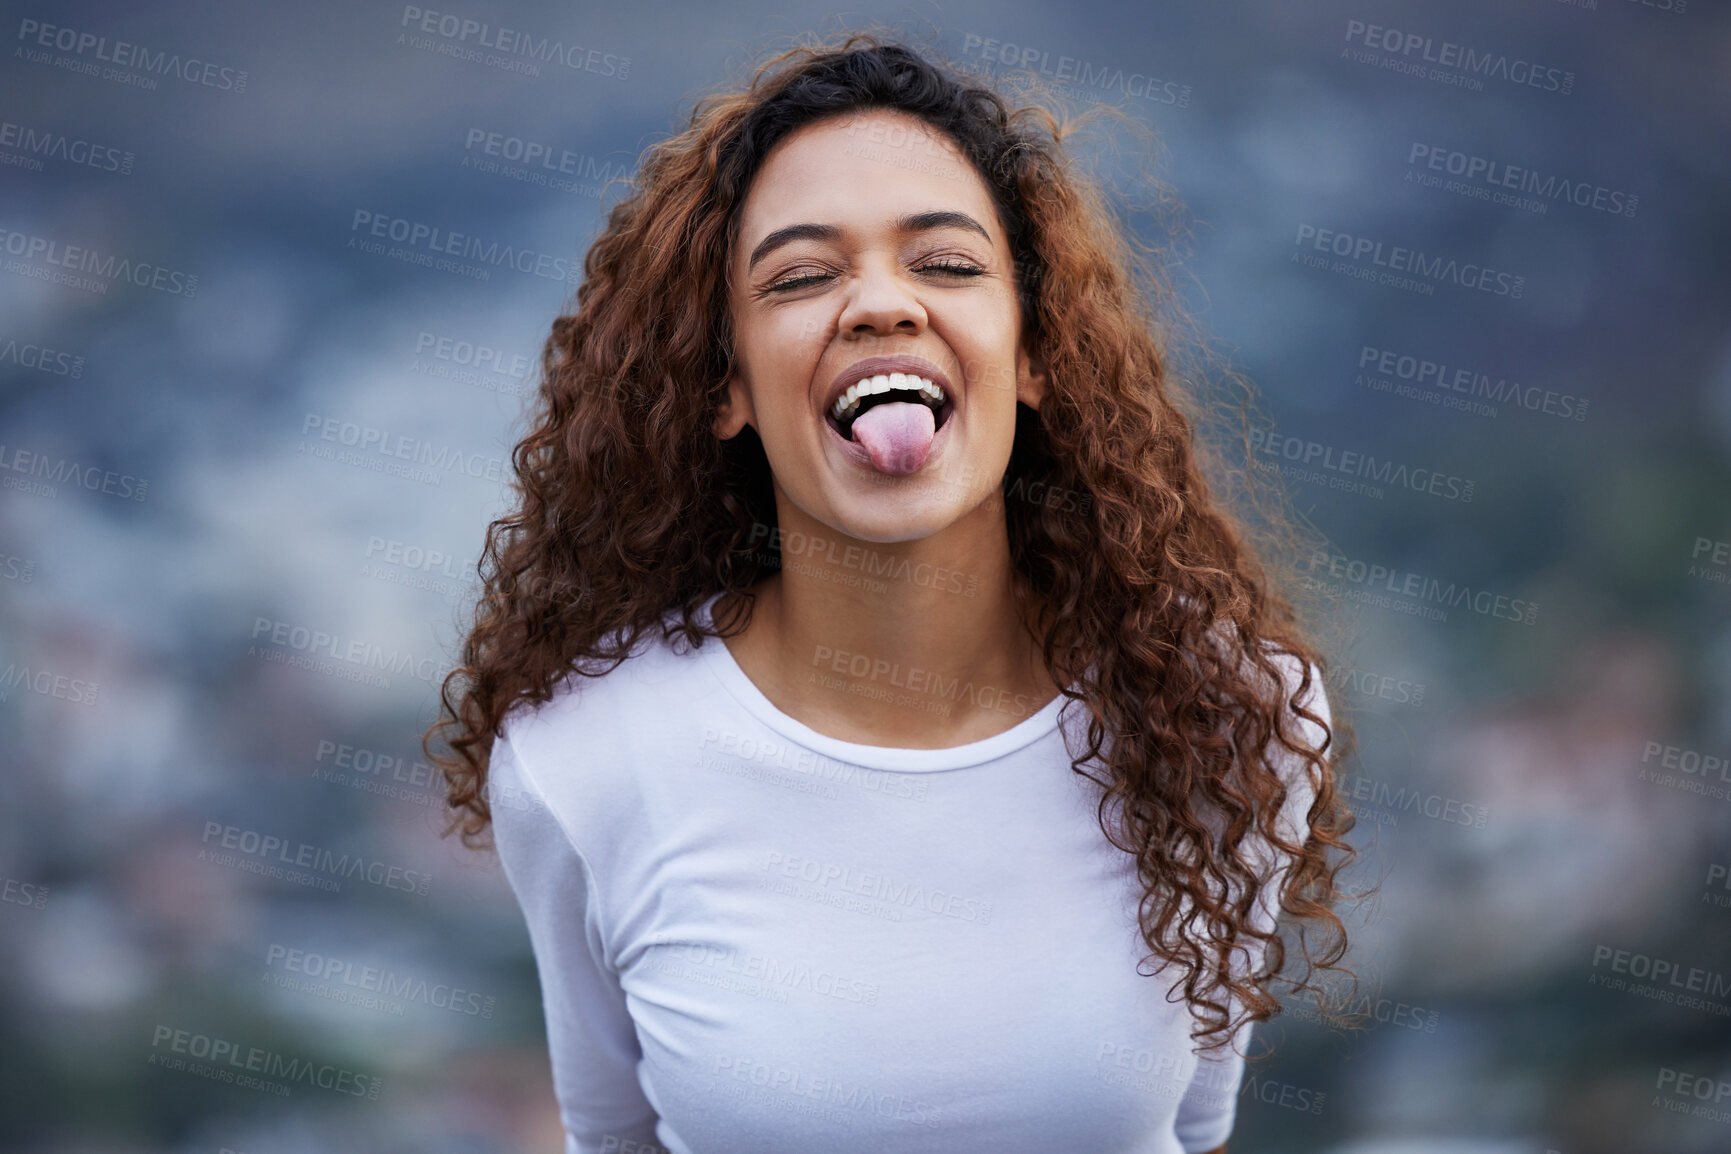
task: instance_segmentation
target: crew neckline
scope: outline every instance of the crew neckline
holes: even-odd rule
[[[707,637],[696,651],[726,690],[755,717],[782,736],[827,757],[866,768],[918,772],[963,768],[987,763],[1019,750],[1057,728],[1063,706],[1071,699],[1060,693],[1031,715],[1000,733],[958,746],[939,748],[905,748],[857,743],[825,735],[788,714],[775,705],[748,676],[720,637]],[[712,607],[721,595],[718,591],[700,609],[704,621],[713,626]]]

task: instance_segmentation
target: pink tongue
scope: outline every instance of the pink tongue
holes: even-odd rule
[[[927,405],[914,402],[884,402],[857,416],[851,427],[852,438],[866,448],[876,469],[886,474],[905,475],[920,468],[930,451],[935,434],[935,414]]]

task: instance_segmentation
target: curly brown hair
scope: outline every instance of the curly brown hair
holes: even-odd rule
[[[567,675],[604,676],[652,629],[695,645],[743,631],[750,618],[751,588],[776,568],[774,492],[762,444],[749,429],[725,442],[713,430],[734,362],[726,279],[740,209],[756,172],[776,143],[806,124],[869,108],[907,112],[943,132],[975,166],[997,205],[1014,254],[1024,329],[1052,384],[1038,412],[1021,405],[1002,495],[1044,490],[1083,494],[1079,504],[1004,499],[1018,611],[1036,632],[1051,679],[1088,710],[1088,748],[1070,766],[1100,759],[1102,832],[1138,864],[1141,936],[1156,960],[1175,966],[1204,1037],[1276,1014],[1275,978],[1301,989],[1346,953],[1336,876],[1353,854],[1343,839],[1353,821],[1334,788],[1341,727],[1300,706],[1326,661],[1251,545],[1252,517],[1231,515],[1203,477],[1214,464],[1170,361],[1175,294],[1126,237],[1094,184],[1077,173],[1062,144],[1071,129],[1036,103],[1016,108],[989,84],[869,32],[787,50],[761,66],[747,88],[700,99],[684,131],[647,149],[634,183],[588,251],[574,309],[552,322],[531,429],[514,449],[516,509],[488,526],[473,624],[422,745],[446,775],[453,828],[475,847],[490,823],[487,778],[492,743],[513,706],[545,703]],[[1280,975],[1288,957],[1280,933],[1257,926],[1251,912],[1276,876],[1256,840],[1290,858],[1278,895],[1309,968],[1301,978]],[[1276,820],[1289,793],[1269,754],[1271,740],[1299,757],[1316,790],[1303,845],[1289,840]],[[704,624],[698,609],[722,591],[744,614]],[[1292,702],[1280,699],[1282,653],[1303,675]],[[1266,951],[1254,974],[1228,964],[1234,945]],[[1290,716],[1323,727],[1319,748],[1294,734]],[[446,734],[451,757],[428,744]]]

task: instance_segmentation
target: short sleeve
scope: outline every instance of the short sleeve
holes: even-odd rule
[[[596,891],[591,871],[505,735],[495,740],[490,765],[488,790],[498,853],[509,883],[524,914],[539,976],[554,1085],[566,1138],[565,1154],[590,1154],[636,1148],[655,1149],[655,1113],[636,1076],[641,1050],[618,978],[605,961],[603,940],[596,918]]]
[[[1196,1069],[1177,1112],[1174,1132],[1186,1154],[1212,1151],[1228,1141],[1233,1128],[1246,1051],[1254,1024],[1247,1021],[1236,1031],[1231,1045],[1201,1052]],[[1271,741],[1270,760],[1289,790],[1278,821],[1282,836],[1301,845],[1308,827],[1308,811],[1318,792],[1311,768],[1302,756]],[[1310,686],[1297,703],[1322,719],[1320,723],[1288,716],[1296,725],[1300,743],[1320,752],[1326,727],[1333,724],[1320,667],[1310,663]],[[1282,858],[1270,883],[1259,894],[1251,915],[1257,928],[1271,931],[1278,921],[1280,889],[1290,868],[1290,860]],[[1266,946],[1255,942],[1241,949],[1233,959],[1240,974],[1252,972],[1260,965]],[[1300,683],[1296,658],[1276,657],[1285,683],[1283,702],[1296,694]],[[1273,849],[1264,840],[1247,847],[1256,860],[1268,861]]]

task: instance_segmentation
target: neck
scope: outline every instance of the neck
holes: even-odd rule
[[[1038,641],[1018,617],[1002,501],[988,500],[940,533],[914,541],[882,543],[854,539],[813,520],[790,503],[780,502],[782,569],[752,589],[757,596],[748,632],[728,644],[741,666],[776,705],[825,733],[870,735],[864,743],[926,749],[964,743],[1006,730],[1043,707],[1057,692],[1040,660]]]

